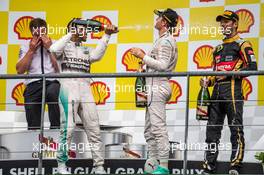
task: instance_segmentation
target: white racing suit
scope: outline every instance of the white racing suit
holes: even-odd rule
[[[170,98],[171,94],[171,89],[168,77],[151,77],[146,79],[146,83],[148,94],[148,105],[146,109],[145,124],[145,128],[144,135],[148,146],[149,158],[154,158],[160,160],[160,162],[167,162],[169,157],[170,146],[169,144],[168,133],[166,125],[166,112],[165,107],[167,102]],[[151,50],[148,54],[144,56],[143,60],[147,67],[146,72],[170,72],[174,71],[176,65],[177,59],[177,49],[176,42],[169,32],[166,32],[158,38],[154,44],[153,48]]]
[[[92,156],[94,161],[94,166],[99,166],[104,164],[103,151],[103,146],[100,135],[99,119],[94,100],[90,87],[90,78],[82,78],[80,79],[61,79],[60,82],[61,84],[60,95],[61,127],[60,132],[59,143],[57,153],[57,159],[58,163],[65,163],[68,159],[68,152],[70,148],[72,135],[74,130],[75,120],[78,113],[81,119],[91,147]],[[70,41],[72,35],[69,33],[56,42],[50,47],[50,51],[56,53],[58,60],[61,73],[90,73],[90,64],[101,59],[105,52],[110,35],[104,35],[100,41],[95,49],[89,48],[90,47],[79,46],[74,42]]]

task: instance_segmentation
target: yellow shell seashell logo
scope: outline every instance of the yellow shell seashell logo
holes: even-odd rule
[[[196,64],[198,69],[205,69],[212,68],[213,66],[213,47],[209,45],[203,45],[198,48],[197,49],[194,54],[193,56],[193,60]]]
[[[238,32],[241,33],[248,33],[250,32],[250,28],[254,25],[255,19],[254,21],[254,16],[249,10],[245,9],[241,9],[237,11],[236,12],[236,13],[239,17]]]
[[[178,22],[176,26],[177,27],[174,27],[172,31],[173,37],[178,37],[180,35],[180,31],[184,28],[184,22],[182,17],[180,15],[178,18]]]
[[[182,89],[179,83],[173,80],[171,80],[169,81],[171,86],[172,92],[170,99],[167,103],[168,104],[176,104],[178,101],[179,97],[183,96],[182,95]]]
[[[249,95],[252,93],[252,85],[249,79],[245,78],[244,78],[242,82],[242,92],[245,100],[248,100]]]
[[[100,81],[96,81],[96,82],[91,83],[91,90],[94,97],[94,98],[96,105],[103,105],[107,102],[106,101],[110,96],[110,89],[105,83]]]
[[[141,62],[143,61],[139,58],[138,58],[131,54],[131,49],[129,49],[123,54],[122,59],[122,64],[126,67],[126,71],[137,71],[139,67],[139,62]],[[145,53],[142,49],[140,50]]]
[[[101,15],[97,15],[99,16],[95,16],[91,19],[96,20],[102,23],[102,24],[111,25],[112,23],[108,17]],[[104,34],[104,31],[99,31],[101,32],[91,33],[91,39],[101,39]]]
[[[14,27],[14,32],[18,35],[18,39],[23,39],[27,40],[32,38],[32,35],[29,27],[30,21],[34,18],[31,16],[23,16],[21,17],[15,22]]]
[[[24,104],[24,98],[23,94],[25,89],[25,87],[24,83],[20,83],[18,84],[13,88],[12,93],[12,98],[16,101],[16,105],[19,106],[25,105]]]

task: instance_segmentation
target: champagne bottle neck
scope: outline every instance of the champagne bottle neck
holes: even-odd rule
[[[138,66],[138,72],[143,72],[143,67],[142,69],[143,63],[142,61],[139,61]]]
[[[105,29],[106,27],[106,25],[101,23],[101,22],[91,19],[83,20],[85,19],[76,19],[72,22],[78,25],[81,25],[89,27],[99,27],[101,29]]]

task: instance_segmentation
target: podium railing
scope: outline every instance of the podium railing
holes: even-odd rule
[[[264,71],[235,71],[225,72],[203,71],[192,71],[188,72],[156,73],[102,73],[88,74],[78,73],[70,74],[72,73],[62,74],[40,74],[28,75],[0,74],[0,79],[42,79],[43,86],[42,93],[42,102],[41,115],[40,138],[40,143],[43,139],[44,129],[44,118],[45,108],[46,80],[50,78],[59,78],[57,79],[64,78],[116,78],[139,77],[187,77],[186,86],[186,95],[185,118],[185,125],[184,144],[188,146],[189,112],[189,103],[190,99],[189,95],[190,91],[190,77],[199,76],[257,76],[264,75]],[[43,158],[42,151],[40,148],[38,163],[38,174],[41,174],[41,170],[43,165]],[[188,149],[186,147],[184,150],[184,158],[183,163],[184,175],[188,174],[187,173],[187,153]]]

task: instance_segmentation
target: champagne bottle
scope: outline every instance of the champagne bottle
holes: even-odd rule
[[[72,22],[77,25],[82,25],[88,27],[93,31],[103,31],[106,27],[106,25],[96,20],[90,19],[76,19]]]
[[[196,118],[198,120],[208,120],[209,116],[209,112],[210,98],[210,94],[208,88],[209,87],[202,86],[199,92],[197,100]],[[204,79],[203,77],[204,81],[205,82],[207,78],[205,76]]]
[[[100,22],[96,20],[90,19],[76,19],[72,22],[77,25],[81,25],[85,26],[91,30],[91,31],[95,31],[98,32],[102,31],[106,29],[107,25]],[[117,27],[114,28],[117,30]]]
[[[135,95],[136,107],[146,107],[147,103],[146,88],[146,86],[145,77],[137,77],[135,83]],[[142,67],[143,63],[144,62],[140,61],[139,64],[138,72],[143,72],[143,71]]]

